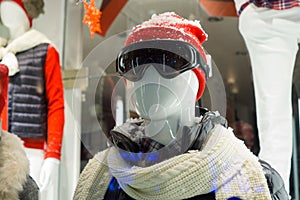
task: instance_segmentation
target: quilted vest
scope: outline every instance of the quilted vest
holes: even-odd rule
[[[47,134],[47,105],[45,83],[44,66],[48,48],[48,44],[41,44],[33,48],[16,54],[18,61],[20,72],[11,77],[9,82],[8,95],[9,100],[8,107],[8,131],[13,133],[22,138],[45,138]]]

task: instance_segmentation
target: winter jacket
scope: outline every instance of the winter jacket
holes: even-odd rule
[[[2,129],[18,135],[24,142],[24,147],[45,150],[45,158],[53,157],[60,160],[64,121],[64,108],[63,87],[62,76],[58,52],[45,35],[35,29],[31,29],[9,43],[0,53],[0,60],[3,58],[1,52],[9,52],[15,54],[19,68],[19,72],[10,76],[9,87],[9,105],[7,105],[1,115],[3,121],[2,125]]]
[[[10,77],[9,85],[8,118],[8,131],[17,135],[21,138],[36,138],[45,139],[47,135],[47,103],[45,85],[44,67],[48,48],[48,44],[41,44],[31,49],[16,54],[19,64],[20,72]]]

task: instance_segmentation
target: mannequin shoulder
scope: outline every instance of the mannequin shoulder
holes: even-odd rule
[[[225,127],[227,127],[227,121],[225,117],[221,116],[219,112],[217,111],[209,111],[207,110],[200,115],[200,116],[195,118],[195,123],[198,124],[208,124],[206,123],[220,124],[224,126]]]

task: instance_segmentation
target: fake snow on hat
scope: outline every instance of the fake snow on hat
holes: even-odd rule
[[[206,62],[207,61],[205,52],[203,48],[202,43],[207,40],[207,35],[202,28],[200,21],[196,20],[193,21],[185,19],[173,12],[166,12],[161,14],[155,15],[157,14],[152,15],[151,19],[150,19],[135,27],[133,29],[126,40],[125,45],[147,40],[157,40],[162,39],[179,40],[187,42],[193,45],[199,52]],[[195,68],[191,70],[196,74],[198,79],[199,85],[197,96],[197,100],[199,100],[204,92],[206,81],[205,74],[203,70],[199,68]]]

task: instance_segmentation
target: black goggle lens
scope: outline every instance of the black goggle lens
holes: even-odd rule
[[[137,81],[141,79],[148,65],[146,64],[152,64],[160,74],[162,76],[165,78],[173,78],[182,73],[193,68],[197,67],[203,63],[204,61],[200,54],[193,46],[188,43],[180,41],[175,42],[170,40],[164,40],[162,41],[145,41],[133,44],[126,47],[121,51],[118,57],[116,65],[116,69],[119,74],[125,78],[131,81]]]

